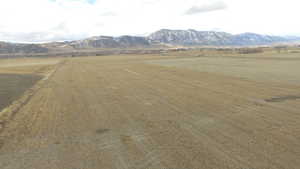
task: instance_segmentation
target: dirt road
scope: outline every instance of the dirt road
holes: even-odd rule
[[[7,169],[145,169],[297,169],[300,165],[300,100],[296,98],[300,95],[300,86],[258,82],[223,75],[216,73],[207,73],[177,68],[166,67],[144,63],[143,58],[139,57],[116,56],[112,57],[85,58],[67,59],[64,63],[59,65],[50,77],[41,84],[27,103],[22,106],[19,111],[7,120],[0,130],[0,169]]]

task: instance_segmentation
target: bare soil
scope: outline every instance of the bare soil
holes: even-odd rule
[[[27,103],[22,106],[0,131],[0,169],[101,169],[209,169],[298,169],[300,165],[299,155],[300,151],[300,99],[289,99],[282,102],[268,102],[264,100],[281,96],[294,96],[299,94],[300,85],[296,83],[297,79],[291,83],[290,78],[282,78],[280,83],[270,80],[263,80],[260,74],[260,69],[256,70],[257,80],[251,70],[249,74],[240,67],[236,66],[234,70],[241,70],[243,77],[251,77],[246,79],[236,76],[234,71],[223,73],[222,68],[215,71],[205,71],[175,66],[168,67],[157,64],[149,64],[149,60],[174,60],[182,58],[167,56],[125,56],[120,56],[76,58],[67,59],[58,66],[54,66],[51,75],[41,83]],[[231,62],[220,61],[224,69],[229,69]],[[282,60],[277,60],[279,70],[287,67],[280,67]],[[200,61],[198,67],[205,66]],[[270,72],[269,76],[276,75]]]

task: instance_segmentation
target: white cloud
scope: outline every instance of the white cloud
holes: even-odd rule
[[[135,35],[139,35],[152,32],[162,28],[173,29],[187,29],[191,28],[199,30],[218,30],[227,31],[232,33],[251,32],[270,34],[293,34],[300,33],[300,25],[297,21],[300,11],[297,9],[300,4],[300,2],[295,0],[281,0],[273,1],[251,0],[252,1],[239,0],[134,0],[71,0],[1,0],[0,5],[0,40],[9,41],[30,42],[79,39],[90,36],[101,35],[111,35],[116,36],[126,34]],[[191,14],[196,15],[186,15],[186,13]],[[226,8],[226,10],[219,10]]]
[[[190,15],[202,13],[215,11],[219,10],[223,10],[227,8],[227,4],[226,6],[225,2],[221,1],[215,1],[217,2],[207,3],[209,4],[204,4],[200,6],[193,6],[185,12],[185,14]]]

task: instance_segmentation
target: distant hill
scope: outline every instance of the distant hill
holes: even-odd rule
[[[97,36],[99,37],[94,37],[83,40],[75,41],[73,41],[69,43],[68,44],[76,49],[87,48],[123,48],[142,47],[146,47],[151,45],[148,40],[144,37],[128,36],[115,37],[105,36]]]
[[[252,33],[247,33],[239,34],[235,35],[224,32],[208,31],[197,31],[192,29],[186,30],[176,30],[162,29],[158,31],[153,33],[146,37],[130,36],[110,37],[112,36],[98,36],[76,41],[57,42],[38,44],[26,44],[14,43],[0,42],[0,54],[22,53],[39,53],[58,52],[75,51],[83,49],[91,49],[132,48],[150,48],[160,46],[170,46],[174,45],[189,46],[241,46],[266,45],[270,45],[278,43],[292,43],[290,42],[300,41],[300,37],[291,36],[287,37],[273,36],[256,34]]]
[[[190,29],[191,30],[173,30],[163,29],[151,34],[148,38],[153,42],[177,45],[201,45],[224,46],[240,46],[263,45],[268,45],[276,43],[285,42],[289,42],[293,41],[300,40],[300,38],[298,37],[289,38],[287,37],[272,36],[256,34],[252,33],[246,33],[234,35],[225,32],[207,31],[198,31]]]
[[[147,37],[151,42],[178,45],[225,45],[229,43],[232,35],[224,32],[205,31],[187,30],[173,30],[163,29],[153,33],[149,36]]]
[[[9,54],[14,53],[43,53],[48,52],[48,48],[42,46],[38,44],[24,44],[12,43],[0,42],[0,54],[5,53]]]

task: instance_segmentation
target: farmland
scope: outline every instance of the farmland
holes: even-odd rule
[[[0,61],[0,73],[42,76],[45,77],[36,83],[29,92],[25,92],[17,104],[6,109],[0,115],[0,169],[34,168],[53,169],[96,169],[100,168],[175,169],[221,169],[225,168],[236,169],[295,169],[300,166],[299,156],[300,152],[300,75],[300,55],[296,53],[243,54],[212,54],[176,52],[166,54],[130,55],[44,59],[18,59]]]
[[[35,83],[36,81],[40,79],[39,76],[22,75],[10,74],[0,74],[0,82],[1,80],[0,87],[0,101],[1,99],[0,106],[0,110],[5,107],[12,103],[12,101],[16,100],[16,99]]]

